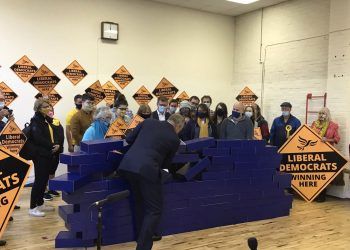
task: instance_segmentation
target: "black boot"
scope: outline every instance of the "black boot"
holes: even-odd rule
[[[6,241],[2,240],[0,240],[0,246],[5,246],[6,245]]]

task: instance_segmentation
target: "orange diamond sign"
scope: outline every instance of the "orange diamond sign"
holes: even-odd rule
[[[31,166],[28,162],[4,148],[0,146],[0,239],[5,230],[6,227],[15,205],[18,201],[20,192],[24,186]]]
[[[170,99],[171,99],[175,96],[178,91],[178,89],[169,81],[164,77],[163,77],[152,93],[157,97],[162,96],[164,96]]]
[[[14,121],[10,120],[3,129],[0,134],[0,144],[5,148],[15,154],[18,154],[22,148],[25,143],[27,139],[25,135],[22,131],[17,125]]]
[[[77,85],[87,74],[87,73],[79,63],[75,60],[71,63],[71,64],[67,66],[67,68],[63,70],[63,74],[70,80],[72,84]]]
[[[301,195],[306,201],[310,202],[318,196],[321,192],[343,169],[348,162],[333,146],[328,143],[323,142],[321,137],[307,125],[303,125],[298,129],[280,149],[279,151],[282,155],[282,160],[280,166],[280,171],[290,173],[293,175],[292,184],[293,189]]]
[[[23,82],[27,82],[35,73],[38,69],[26,55],[23,56],[23,57],[18,60],[15,64],[10,67],[15,73]]]
[[[109,106],[109,105],[113,105],[115,96],[119,91],[110,81],[107,81],[102,87],[104,91],[106,104]]]
[[[121,66],[112,76],[112,77],[116,83],[120,86],[120,88],[124,89],[133,79],[133,77],[125,67],[126,66]]]
[[[29,81],[38,91],[44,95],[47,95],[53,90],[60,80],[50,69],[43,64]]]
[[[101,85],[99,80],[97,80],[97,81],[90,86],[90,87],[85,90],[86,93],[89,94],[95,98],[94,104],[96,105],[102,101],[105,97],[105,94],[103,89]]]
[[[5,105],[7,106],[9,105],[18,97],[16,93],[9,87],[3,82],[0,83],[0,88],[3,93],[5,97]]]
[[[247,87],[245,87],[239,94],[236,98],[236,100],[240,102],[245,105],[251,105],[259,98]]]

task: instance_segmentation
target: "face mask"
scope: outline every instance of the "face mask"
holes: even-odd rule
[[[246,117],[251,118],[253,114],[252,112],[248,111],[246,111],[245,114]]]
[[[47,115],[52,118],[53,118],[54,114],[54,112],[53,111],[49,111]]]
[[[80,110],[82,108],[82,104],[74,104],[76,105],[76,109]]]
[[[103,122],[105,126],[106,124],[107,128],[110,124],[110,120],[108,119],[109,120],[104,120]]]
[[[93,109],[93,105],[85,103],[82,104],[82,109],[87,112],[91,112]]]
[[[0,109],[4,108],[5,107],[5,103],[4,102],[0,102]]]
[[[236,111],[232,111],[232,117],[237,119],[238,118],[241,116],[241,113]]]
[[[217,115],[221,117],[224,116],[224,110],[220,108],[219,109],[218,108],[216,112],[217,114]]]
[[[211,104],[210,102],[204,102],[205,105],[209,108],[210,108]]]
[[[8,122],[8,118],[5,116],[4,118],[3,116],[2,122],[7,123]]]
[[[174,114],[176,112],[177,108],[175,107],[170,107],[169,110],[171,114]]]
[[[151,114],[140,114],[140,115],[143,119],[147,119],[151,117]]]
[[[186,108],[187,109],[182,109],[180,110],[180,114],[185,117],[189,117],[190,115],[190,111]]]
[[[166,109],[166,107],[164,106],[159,106],[158,109],[159,113],[164,114]]]
[[[205,118],[206,118],[207,114],[206,112],[197,112],[197,116],[202,119]]]
[[[282,116],[286,117],[290,115],[290,111],[282,111]]]

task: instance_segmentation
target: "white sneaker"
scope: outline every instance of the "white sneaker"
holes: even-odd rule
[[[29,209],[29,215],[35,217],[44,217],[46,214],[43,212],[39,210],[38,211],[38,207],[33,208],[35,209]]]
[[[55,210],[55,209],[54,207],[43,204],[44,205],[38,206],[37,205],[37,209],[41,212],[50,212]]]

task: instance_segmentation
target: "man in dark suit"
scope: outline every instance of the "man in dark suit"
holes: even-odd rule
[[[168,98],[164,96],[160,96],[157,101],[157,110],[153,112],[152,113],[152,118],[157,120],[162,121],[168,120],[169,116],[170,118],[170,113],[167,112],[168,106]]]
[[[131,146],[119,166],[119,173],[129,182],[135,203],[135,216],[137,236],[137,250],[147,250],[152,248],[153,244],[152,238],[157,229],[161,217],[163,200],[162,191],[162,175],[166,172],[162,170],[170,167],[172,160],[180,145],[180,141],[177,135],[182,129],[184,125],[184,118],[179,114],[174,114],[169,117],[168,121],[158,121],[154,119],[147,119],[136,127],[127,137],[126,140]]]

